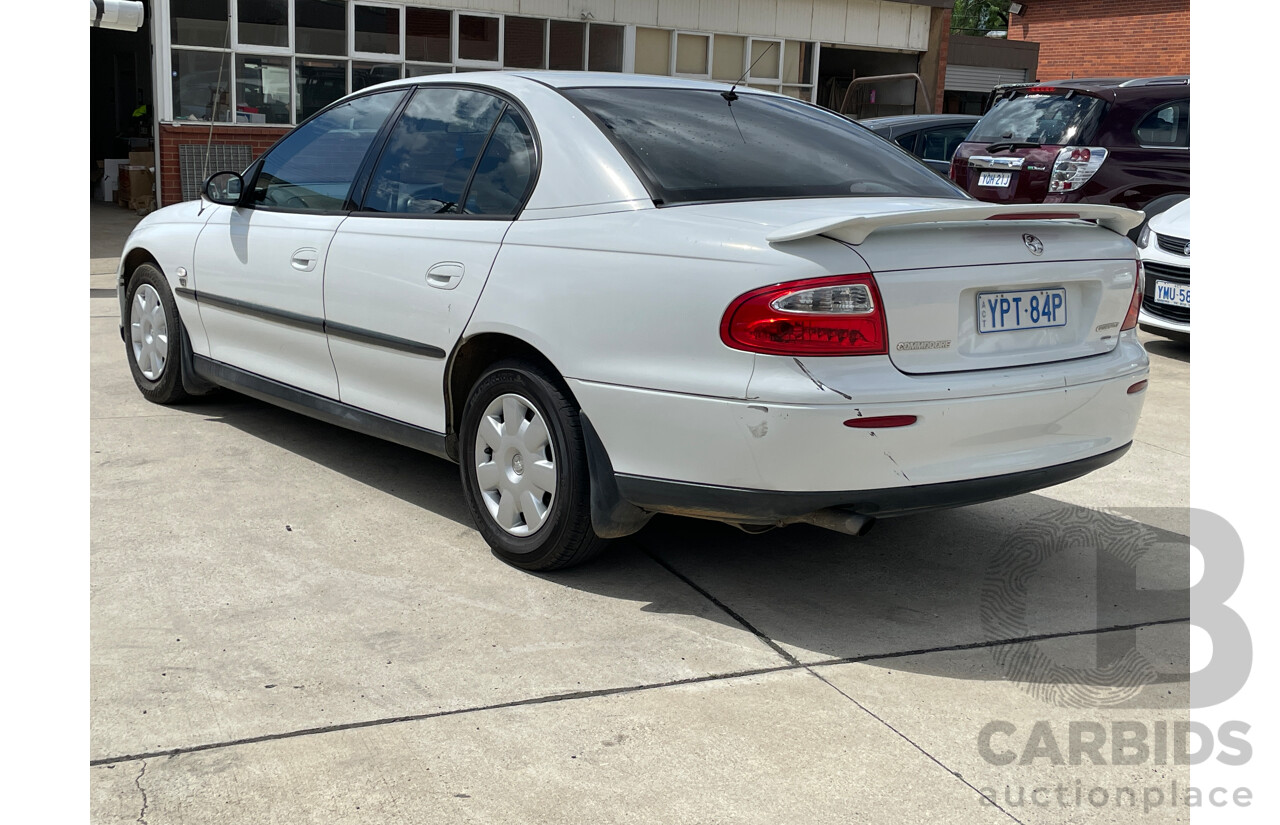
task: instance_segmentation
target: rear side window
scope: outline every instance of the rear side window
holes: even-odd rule
[[[730,200],[887,195],[952,198],[967,198],[963,192],[912,158],[893,149],[868,130],[818,107],[787,99],[741,92],[731,103],[714,90],[622,88],[581,88],[564,90],[564,94],[592,116],[644,180],[658,205]]]
[[[1106,105],[1101,99],[1076,92],[1069,97],[1061,93],[1021,95],[999,101],[978,123],[969,139],[978,142],[992,143],[1006,141],[1036,143],[1044,145],[1078,145],[1089,142],[1093,136]]]
[[[1182,100],[1161,106],[1148,114],[1135,129],[1136,140],[1141,146],[1156,147],[1189,148],[1189,100]]]
[[[517,111],[508,107],[493,132],[477,165],[467,196],[464,213],[510,216],[516,213],[532,182],[535,160],[534,143],[529,129]]]
[[[949,161],[957,148],[965,139],[970,131],[971,127],[967,125],[947,127],[925,132],[923,144],[920,154],[922,158],[929,160]]]

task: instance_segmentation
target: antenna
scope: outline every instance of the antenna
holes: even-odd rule
[[[731,89],[719,94],[730,104],[739,98],[733,90],[750,74],[751,69],[766,55],[768,54],[769,50],[776,46],[778,42],[772,41],[756,60],[752,62],[745,72],[741,75],[739,79],[732,84]]]

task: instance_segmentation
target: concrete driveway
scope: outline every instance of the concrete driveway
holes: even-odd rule
[[[1188,718],[1188,631],[1189,361],[1187,347],[1147,337],[1154,370],[1137,441],[1122,461],[1075,482],[1002,502],[884,522],[860,539],[800,526],[753,537],[717,524],[660,517],[591,567],[533,576],[498,563],[471,527],[453,465],[231,394],[179,408],[150,405],[133,388],[118,333],[111,274],[91,275],[91,820],[96,823],[739,822],[1185,822],[1188,769],[1153,744]],[[1151,747],[1141,760],[1123,746],[1137,725]]]

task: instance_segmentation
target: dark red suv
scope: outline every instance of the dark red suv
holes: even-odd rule
[[[1145,210],[1150,218],[1190,194],[1189,131],[1190,85],[1188,76],[1127,79],[1083,79],[1014,86],[1002,92],[954,155],[949,177],[977,199],[997,203],[1100,203]]]

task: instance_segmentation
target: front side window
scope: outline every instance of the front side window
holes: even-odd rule
[[[388,116],[405,94],[397,91],[360,97],[337,106],[294,130],[267,155],[254,185],[253,199],[258,206],[307,211],[335,211],[343,208],[364,157]]]
[[[630,88],[581,88],[564,90],[566,95],[591,115],[627,158],[660,205],[710,201],[875,195],[967,198],[958,188],[912,158],[886,146],[878,136],[844,118],[814,106],[784,98],[740,92],[731,103],[715,91]]]
[[[1189,100],[1183,100],[1161,106],[1148,114],[1139,124],[1135,131],[1138,143],[1143,146],[1154,147],[1189,148]]]
[[[505,104],[493,95],[462,89],[425,87],[417,90],[393,129],[378,161],[362,211],[392,214],[448,215],[461,212],[466,186],[487,139]]]

